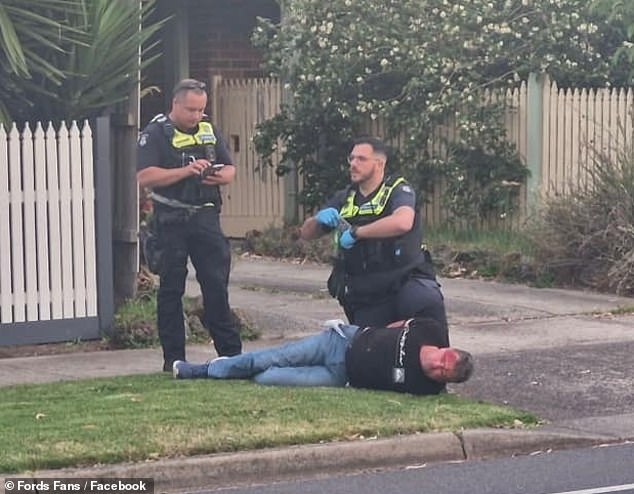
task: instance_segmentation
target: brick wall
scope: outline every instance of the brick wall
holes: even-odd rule
[[[189,42],[191,75],[196,78],[206,80],[211,72],[228,78],[261,77],[265,74],[260,70],[261,54],[251,45],[250,36],[256,24],[256,16],[267,17],[279,21],[279,8],[276,0],[219,0],[203,2],[199,0],[196,7],[190,7],[189,14],[190,35]]]
[[[270,18],[277,22],[280,17],[279,7],[276,0],[182,0],[178,2],[171,0],[161,0],[162,9],[157,15],[169,15],[176,6],[186,6],[188,12],[189,36],[189,58],[190,76],[209,83],[209,74],[217,74],[227,78],[262,77],[266,74],[260,69],[261,53],[251,45],[250,37],[256,23],[257,16]],[[143,87],[157,86],[162,93],[147,96],[142,99],[140,124],[143,128],[151,118],[158,113],[167,111],[169,107],[171,87],[166,87],[165,78],[165,63],[172,63],[165,54],[144,72]],[[169,21],[164,29],[171,29]],[[164,47],[163,52],[169,52]]]

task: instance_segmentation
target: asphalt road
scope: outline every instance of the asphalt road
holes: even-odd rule
[[[460,395],[491,402],[510,405],[533,412],[545,419],[555,421],[595,416],[616,415],[634,410],[634,394],[632,390],[632,367],[634,351],[634,340],[615,343],[597,343],[554,348],[548,348],[480,355],[476,357],[477,371],[470,381],[459,386]],[[634,470],[634,457],[632,463]]]
[[[370,472],[326,478],[296,481],[229,489],[211,490],[203,492],[242,494],[383,494],[389,493],[412,494],[603,494],[611,493],[634,494],[634,443],[614,446],[564,451],[496,460],[412,466],[408,468],[382,472]]]
[[[634,352],[634,314],[609,314],[614,308],[634,307],[634,299],[581,291],[554,289],[537,289],[521,285],[502,284],[488,281],[442,279],[442,283],[450,325],[450,337],[453,345],[470,351],[476,358],[476,372],[469,382],[452,387],[457,394],[528,410],[548,421],[555,421],[630,413],[634,408],[632,365]],[[231,301],[235,307],[243,308],[257,320],[264,333],[292,337],[314,331],[322,320],[344,316],[339,305],[322,291],[329,268],[317,265],[300,265],[262,260],[254,261],[239,259],[232,273]]]

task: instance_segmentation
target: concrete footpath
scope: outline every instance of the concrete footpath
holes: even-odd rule
[[[483,429],[337,443],[96,467],[91,469],[30,472],[35,476],[154,477],[158,492],[218,487],[364,469],[425,464],[430,462],[478,459],[634,440],[634,299],[577,291],[533,288],[482,281],[442,279],[453,345],[473,352],[477,371],[468,383],[451,386],[450,390],[460,395],[529,410],[544,418],[544,424],[532,430]],[[278,344],[317,331],[322,321],[344,316],[339,306],[324,290],[329,267],[242,257],[234,261],[230,289],[231,304],[262,332],[261,340],[245,343],[245,350]],[[0,360],[0,386],[25,383],[155,372],[162,366],[161,351],[144,349],[71,354]],[[188,346],[188,360],[201,362],[214,356],[208,346]],[[188,282],[188,295],[199,294],[193,274]]]

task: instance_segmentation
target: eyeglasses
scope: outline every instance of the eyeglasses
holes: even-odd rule
[[[359,155],[355,155],[351,154],[347,158],[348,163],[352,163],[355,159],[362,163],[365,163],[370,160],[377,160],[378,158]]]

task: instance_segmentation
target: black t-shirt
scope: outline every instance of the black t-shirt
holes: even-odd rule
[[[178,163],[174,163],[175,154],[161,124],[157,122],[151,122],[141,133],[138,140],[137,165],[137,172],[151,166],[157,166],[165,168],[176,168],[180,166],[186,166],[189,164],[188,157],[184,156]],[[213,130],[217,140],[215,146],[216,159],[215,162],[219,164],[233,164],[226,144],[221,134],[215,126]],[[194,134],[198,129],[193,129],[187,133]]]
[[[349,382],[352,387],[395,391],[421,395],[437,394],[446,389],[446,384],[435,381],[425,375],[420,364],[420,349],[424,344],[444,348],[449,346],[448,331],[436,322],[424,319],[420,320],[415,319],[408,325],[396,328],[370,327],[358,330],[346,355],[346,366]]]

